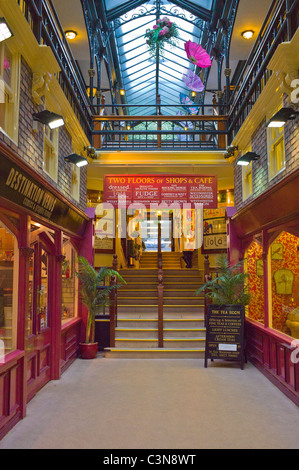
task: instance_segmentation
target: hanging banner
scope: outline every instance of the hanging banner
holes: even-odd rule
[[[202,204],[204,209],[210,209],[217,208],[217,177],[208,175],[108,175],[104,175],[103,200],[104,203],[110,203],[114,208],[123,207],[127,207],[134,203],[137,204],[143,204],[146,208],[150,208],[154,204],[159,205],[163,203],[168,206],[172,204],[179,204],[182,209],[184,204],[190,204],[193,209],[196,204]]]

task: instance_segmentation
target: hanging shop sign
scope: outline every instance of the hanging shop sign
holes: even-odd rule
[[[0,165],[1,169],[0,176],[0,196],[14,203],[33,214],[49,221],[74,233],[78,233],[85,228],[86,219],[60,199],[40,182],[34,178],[20,166],[3,155],[0,155]]]
[[[211,304],[207,306],[206,331],[205,358],[205,366],[206,368],[208,359],[212,360],[217,359],[239,361],[241,364],[241,369],[243,369],[245,360],[244,341],[245,310],[243,305],[228,305],[220,306]]]
[[[179,204],[183,209],[183,204],[190,204],[194,208],[196,204],[202,204],[204,208],[217,208],[217,177],[206,175],[161,175],[107,175],[104,177],[103,200],[104,203],[109,203],[116,208],[123,204],[127,207],[133,203],[142,204],[147,208],[156,205],[164,204],[168,206],[172,204]]]
[[[202,254],[209,254],[226,252],[227,248],[227,237],[226,214],[226,207],[221,207],[216,209],[207,209],[203,211],[203,241]]]

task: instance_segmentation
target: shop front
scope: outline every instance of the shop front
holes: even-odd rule
[[[268,190],[247,206],[233,215],[229,222],[229,255],[232,263],[240,259],[245,259],[245,268],[249,274],[248,285],[251,298],[247,311],[246,333],[248,357],[265,375],[297,404],[299,404],[299,248],[299,204],[298,197],[299,171],[296,170],[283,180],[272,188]]]
[[[41,176],[22,161],[8,148],[1,145],[0,154],[1,169],[0,182],[0,371],[0,437],[8,431],[26,412],[26,403],[50,380],[59,379],[61,374],[72,362],[76,357],[81,334],[81,310],[78,298],[76,271],[77,256],[80,254],[92,261],[92,220],[65,198]]]

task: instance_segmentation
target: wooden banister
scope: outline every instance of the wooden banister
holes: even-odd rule
[[[163,302],[163,279],[162,268],[160,272],[160,270],[158,270],[158,347],[163,349],[164,345],[163,341],[164,337],[164,323]]]
[[[117,326],[117,288],[115,288],[111,290],[110,295],[110,303],[109,307],[110,319],[110,347],[115,347],[115,330]],[[118,261],[117,256],[115,253],[113,256],[112,269],[115,271],[119,270],[118,269]],[[110,281],[110,286],[114,286],[117,284],[117,280],[116,276],[112,275]]]
[[[164,326],[163,297],[163,262],[162,258],[161,239],[162,234],[161,233],[161,216],[159,213],[158,218],[158,289],[158,345],[159,349],[164,347],[163,339],[164,333],[163,328],[164,330]]]
[[[115,347],[115,330],[117,322],[117,296],[116,289],[112,289],[110,293],[110,304],[109,308],[110,318],[110,347]],[[110,285],[111,286],[115,285],[116,283],[116,278],[115,276],[111,276]]]

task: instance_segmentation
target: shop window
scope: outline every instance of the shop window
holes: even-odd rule
[[[32,335],[36,335],[46,328],[50,327],[50,313],[51,297],[49,280],[52,272],[50,260],[51,256],[50,252],[46,251],[46,247],[41,241],[40,236],[45,235],[54,244],[54,232],[36,222],[32,222],[31,226],[30,241],[30,245],[32,252],[29,258],[29,272],[28,299],[26,333],[28,339]]]
[[[0,45],[0,122],[1,130],[13,140],[17,143],[18,133],[18,118],[17,120],[19,101],[19,60],[17,55],[12,53],[12,51],[8,48],[5,42]]]
[[[17,241],[15,236],[0,222],[0,342],[0,357],[4,347],[6,354],[16,348],[17,321],[18,285],[18,254]]]
[[[59,129],[51,129],[47,126],[45,126],[44,139],[43,165],[44,171],[55,181],[57,181],[58,163],[58,147]]]
[[[48,309],[48,283],[49,271],[48,273],[49,265],[49,256],[45,250],[41,249],[41,277],[40,290],[38,293],[39,315],[39,329],[42,330],[49,326]]]
[[[78,293],[78,279],[76,275],[77,265],[77,254],[71,243],[67,240],[66,240],[63,247],[63,254],[65,258],[62,264],[62,324],[64,324],[71,319],[75,318],[77,315]]]
[[[272,315],[270,319],[272,322],[272,328],[289,335],[295,338],[299,338],[299,238],[294,234],[283,232],[274,240],[270,247],[269,255],[271,268],[271,293]]]
[[[71,193],[72,197],[78,201],[79,201],[80,195],[80,168],[75,165],[71,165]]]
[[[279,128],[267,128],[268,153],[268,163],[269,179],[271,179],[277,175],[281,171],[285,168],[285,148],[284,131],[284,127]],[[275,112],[276,112],[280,109],[278,108]]]
[[[247,313],[248,317],[254,320],[264,324],[264,288],[263,265],[263,260],[262,255],[263,251],[262,246],[258,242],[254,241],[247,250],[246,255],[246,261],[245,268],[248,274],[248,291],[250,295],[250,302],[247,308]]]

